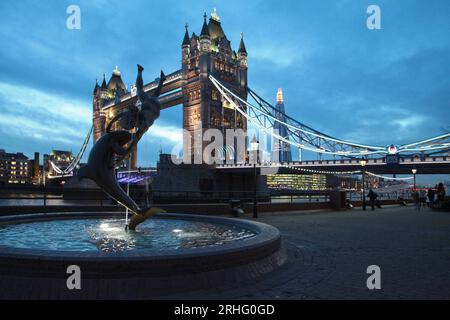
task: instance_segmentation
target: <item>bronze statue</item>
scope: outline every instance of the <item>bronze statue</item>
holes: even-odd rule
[[[137,106],[132,106],[127,110],[116,115],[109,123],[105,134],[96,142],[89,155],[88,163],[78,171],[77,177],[80,179],[89,178],[95,181],[100,188],[119,203],[130,210],[133,214],[129,226],[129,230],[135,230],[136,226],[152,215],[165,211],[158,208],[140,208],[135,202],[120,186],[117,180],[115,172],[115,168],[125,161],[130,155],[133,149],[148,129],[159,116],[160,114],[161,105],[158,99],[165,79],[165,76],[162,70],[158,86],[153,95],[149,95],[144,92],[143,85],[142,72],[144,68],[138,64],[138,74],[136,82],[138,97],[141,104],[140,110]],[[112,124],[118,121],[124,130],[111,131]]]

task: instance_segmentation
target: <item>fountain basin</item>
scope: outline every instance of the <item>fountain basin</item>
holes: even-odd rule
[[[35,228],[41,224],[56,223],[71,225],[83,221],[87,224],[110,224],[123,216],[116,213],[63,213],[59,214],[41,214],[5,217],[0,219],[0,298],[117,298],[122,299],[135,298],[155,298],[193,290],[210,289],[225,285],[232,285],[255,278],[272,271],[283,264],[287,257],[281,246],[279,230],[271,226],[251,221],[218,217],[178,214],[165,214],[146,221],[133,240],[134,246],[124,245],[133,242],[126,238],[116,242],[108,238],[106,249],[111,242],[113,250],[103,250],[105,246],[90,246],[89,242],[65,250],[53,239],[50,230],[41,233],[49,238],[48,247],[44,249],[46,242],[20,240],[28,235],[26,227]],[[164,241],[159,245],[149,246],[145,238],[139,238],[147,228],[151,231],[146,238],[159,237],[171,230],[181,230],[179,226],[189,228],[188,239],[177,243],[177,238],[167,240],[168,246],[164,248]],[[69,276],[66,272],[69,265],[76,265],[80,267],[82,288],[78,290],[69,290],[65,282]],[[159,236],[151,224],[158,227],[166,223],[167,229],[161,228]],[[17,246],[11,241],[11,237],[18,237]],[[73,241],[81,241],[77,236],[72,236]],[[71,240],[70,232],[66,239]]]

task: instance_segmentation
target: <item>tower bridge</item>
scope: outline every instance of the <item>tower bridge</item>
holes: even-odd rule
[[[223,130],[234,128],[239,128],[245,131],[247,126],[245,117],[229,106],[227,101],[221,97],[218,91],[210,81],[208,76],[213,75],[225,83],[233,93],[243,99],[247,99],[247,54],[242,33],[238,49],[234,51],[222,27],[218,13],[213,11],[208,21],[205,13],[202,28],[199,36],[195,32],[190,35],[186,24],[184,37],[181,46],[181,69],[168,74],[159,99],[164,109],[181,104],[183,105],[183,128],[192,133],[198,130],[204,131],[211,128]],[[95,84],[93,96],[93,111],[94,143],[104,134],[109,122],[117,113],[138,101],[134,87],[129,91],[122,81],[120,72],[116,66],[108,83],[104,77],[101,85]],[[191,154],[194,158],[194,140],[184,142],[184,154]],[[145,85],[144,91],[151,93],[157,86],[157,80]],[[131,165],[132,170],[137,167],[137,149],[132,154]],[[204,149],[206,142],[200,151]]]
[[[248,69],[247,52],[242,33],[237,52],[233,49],[223,29],[218,14],[214,10],[209,19],[204,15],[202,28],[199,34],[189,33],[187,24],[181,46],[181,68],[167,75],[160,97],[163,109],[183,104],[183,128],[192,133],[200,131],[202,135],[205,130],[213,128],[224,131],[228,129],[241,129],[246,136],[248,123],[277,140],[279,148],[284,156],[279,160],[279,172],[298,172],[298,168],[328,172],[361,171],[360,160],[367,159],[367,169],[375,173],[395,174],[406,173],[410,174],[412,168],[419,168],[424,173],[450,173],[450,158],[448,154],[450,147],[450,133],[403,145],[369,145],[346,141],[318,131],[287,115],[282,104],[282,93],[278,92],[277,107],[273,106],[249,88],[247,76]],[[96,83],[93,94],[93,127],[94,143],[104,134],[109,122],[118,113],[137,102],[136,91],[134,85],[129,90],[122,82],[120,70],[116,67],[107,83],[105,76],[101,85]],[[300,151],[305,151],[334,158],[314,161],[302,161],[292,162],[289,151],[292,146]],[[234,165],[217,165],[208,169],[218,172],[248,172],[248,165]],[[202,152],[208,143],[204,142],[200,150],[195,150],[192,139],[183,142],[183,153],[196,157],[195,152]],[[144,91],[151,92],[156,89],[158,81],[156,80],[144,85]],[[133,150],[130,169],[137,168],[137,150]],[[224,152],[224,160],[231,160],[229,153],[236,149],[234,145]],[[273,166],[273,164],[257,164],[260,168]]]

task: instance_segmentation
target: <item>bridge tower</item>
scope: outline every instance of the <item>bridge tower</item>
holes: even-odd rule
[[[112,73],[110,80],[106,83],[105,75],[103,75],[103,80],[100,87],[96,81],[93,93],[93,143],[96,143],[106,131],[107,124],[113,117],[114,111],[110,110],[109,114],[103,110],[103,107],[113,101],[117,104],[120,103],[120,97],[128,93],[127,87],[122,80],[120,71],[117,66],[116,66]],[[131,153],[131,162],[130,167],[134,169],[137,167],[137,148]],[[112,127],[116,129],[118,128]]]
[[[93,128],[94,126],[93,133],[93,144],[103,135],[105,131],[106,117],[103,111],[101,110],[105,101],[106,101],[107,86],[105,78],[105,75],[103,75],[103,79],[101,87],[98,84],[97,80],[95,86],[93,93]]]
[[[182,86],[183,96],[183,128],[190,133],[190,137],[184,139],[183,143],[184,163],[195,163],[194,159],[202,159],[203,149],[211,142],[202,142],[203,133],[208,129],[217,129],[222,131],[225,138],[225,129],[243,129],[244,135],[247,128],[246,119],[229,105],[208,79],[209,73],[224,83],[237,95],[246,101],[247,95],[247,53],[242,34],[237,54],[233,49],[223,30],[219,16],[214,8],[208,22],[205,12],[203,24],[200,35],[193,34],[189,36],[187,25],[181,47],[182,55],[182,76],[183,82]],[[236,147],[235,142],[232,150],[224,150],[225,156],[229,159],[234,158]]]

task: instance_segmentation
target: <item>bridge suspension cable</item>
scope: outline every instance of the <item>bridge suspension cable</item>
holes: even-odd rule
[[[88,144],[93,131],[93,126],[91,126],[80,150],[75,158],[73,158],[69,165],[64,169],[59,168],[53,161],[50,161],[50,165],[51,165],[53,169],[57,174],[65,176],[71,174],[72,172],[79,163],[81,160],[83,156]]]
[[[349,156],[365,156],[382,152],[386,148],[382,147],[362,145],[354,143],[349,143],[321,133],[301,123],[286,115],[286,119],[288,119],[289,123],[284,122],[272,115],[276,113],[275,108],[266,102],[249,89],[249,93],[257,103],[257,107],[243,100],[222,84],[216,79],[210,75],[210,78],[212,82],[222,95],[235,109],[254,125],[265,132],[280,140],[300,148],[314,152],[334,155]],[[283,137],[273,130],[276,122],[285,126],[288,132],[288,137]]]
[[[389,154],[388,147],[361,144],[347,141],[335,138],[320,132],[306,125],[279,111],[249,88],[248,89],[249,94],[256,103],[252,104],[244,100],[235,94],[226,86],[216,79],[210,74],[209,79],[225,99],[243,116],[255,126],[279,140],[299,148],[321,154],[325,154],[348,157],[363,157],[376,154]],[[407,153],[437,151],[445,151],[450,150],[450,133],[443,135],[401,146],[395,149],[395,153]],[[275,123],[285,127],[287,132],[287,136],[281,136],[274,131]]]
[[[363,172],[362,170],[348,171],[329,171],[317,170],[302,168],[290,166],[286,166],[287,168],[296,170],[304,172],[316,174],[335,175],[349,175],[362,174]],[[414,178],[413,176],[396,178],[398,177],[392,177],[375,174],[371,172],[365,171],[364,173],[369,175],[387,180],[399,180],[399,181],[415,179]]]
[[[362,174],[363,172],[362,170],[348,171],[327,171],[310,169],[297,167],[290,166],[286,166],[287,168],[313,174],[338,175],[349,175]],[[407,177],[401,177],[401,178],[385,176],[372,173],[373,172],[365,171],[365,174],[388,180],[410,180],[414,178],[413,176]]]
[[[410,180],[414,179],[414,176],[404,177],[396,178],[398,177],[391,177],[379,175],[369,172],[366,171],[365,173],[372,176],[388,180]]]

